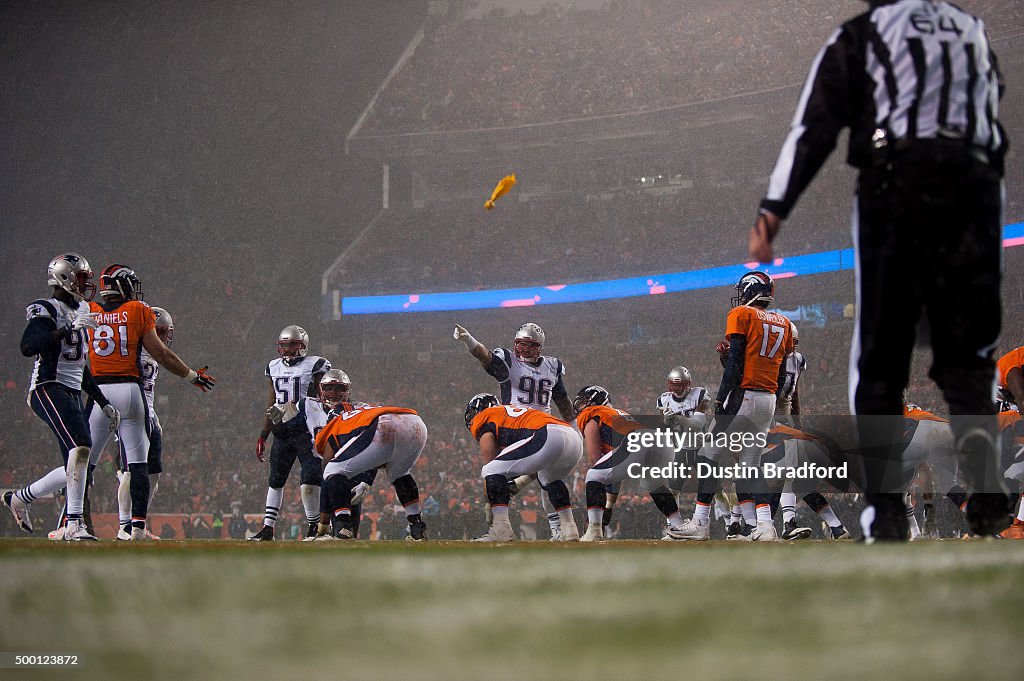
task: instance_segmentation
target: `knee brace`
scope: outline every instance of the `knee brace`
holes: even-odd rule
[[[602,483],[595,481],[588,481],[585,486],[586,496],[586,504],[588,509],[595,508],[604,508],[605,504],[607,487]]]
[[[508,505],[511,497],[509,491],[507,478],[503,475],[490,475],[485,477],[485,484],[488,502],[493,506],[500,505]]]
[[[545,487],[549,500],[556,511],[559,511],[571,507],[571,498],[566,484],[560,480],[556,480],[551,482]]]

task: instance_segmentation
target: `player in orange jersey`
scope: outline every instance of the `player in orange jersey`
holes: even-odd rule
[[[591,467],[586,476],[586,488],[588,527],[580,541],[590,542],[604,540],[603,521],[608,486],[619,483],[632,473],[643,475],[644,484],[656,506],[668,518],[669,528],[665,538],[670,540],[672,529],[684,525],[675,498],[663,479],[644,474],[643,467],[664,469],[674,460],[674,450],[668,446],[643,446],[638,442],[630,440],[630,434],[642,430],[643,426],[632,418],[627,412],[613,408],[610,403],[610,394],[603,387],[594,385],[581,388],[572,405],[577,414],[577,426],[583,435],[585,451]]]
[[[999,394],[1001,400],[1011,402],[1017,405],[1018,411],[1024,403],[1024,346],[1020,346],[1006,353],[997,360],[997,367]]]
[[[122,470],[128,471],[132,504],[131,523],[130,533],[133,540],[144,540],[150,490],[147,461],[149,445],[147,426],[149,415],[143,388],[140,351],[144,348],[155,361],[170,372],[187,380],[204,392],[212,388],[216,381],[205,372],[205,367],[197,371],[191,369],[161,341],[156,330],[156,321],[152,308],[142,301],[143,294],[140,280],[132,269],[120,264],[111,264],[100,275],[100,294],[103,302],[90,301],[90,310],[97,324],[90,332],[89,347],[90,361],[96,381],[107,398],[118,410],[122,417],[117,432],[123,453]],[[94,409],[90,416],[90,426],[94,445],[90,465],[94,466],[111,436],[101,410]],[[68,503],[69,514],[79,500],[69,494]]]
[[[323,457],[322,463],[324,504],[331,514],[334,539],[354,540],[357,530],[353,513],[353,490],[363,479],[363,474],[378,468],[384,468],[400,502],[404,506],[409,526],[408,540],[421,541],[426,538],[418,487],[410,472],[422,453],[427,437],[427,428],[415,410],[400,407],[353,403],[346,400],[334,406],[331,419],[315,438],[315,451]]]
[[[1004,478],[1015,483],[1018,492],[1024,484],[1024,420],[1015,405],[1008,403],[1003,403],[997,416],[1002,437],[1004,452],[1004,461],[1007,467],[1004,473]],[[1011,526],[1002,531],[999,536],[1005,539],[1024,540],[1024,493],[1019,493],[1019,504],[1015,518]]]
[[[715,403],[716,418],[711,431],[762,436],[767,433],[775,413],[776,395],[785,358],[794,350],[793,327],[786,316],[766,310],[774,300],[774,283],[770,276],[760,271],[750,271],[743,275],[736,286],[737,295],[732,299],[732,308],[727,317],[725,351],[724,372]],[[767,495],[757,490],[756,480],[736,480],[736,490],[745,522],[755,527],[750,536],[754,540],[771,541],[777,538],[771,516],[771,507]],[[693,518],[677,533],[680,538],[703,540],[709,537],[710,510],[714,495],[721,486],[721,480],[699,479],[697,500]],[[743,446],[737,458],[740,466],[757,467],[763,448],[756,446]],[[698,462],[712,464],[718,460],[719,453],[715,448],[705,447],[698,454]]]
[[[583,456],[583,443],[578,433],[565,423],[547,413],[525,407],[500,405],[495,395],[482,393],[473,397],[465,410],[465,422],[473,437],[479,442],[481,455],[485,463],[482,469],[488,501],[492,508],[492,518],[488,532],[476,541],[507,542],[515,539],[508,513],[510,494],[508,482],[518,476],[535,474],[559,518],[559,541],[575,541],[580,538],[572,512],[570,494],[564,480]]]

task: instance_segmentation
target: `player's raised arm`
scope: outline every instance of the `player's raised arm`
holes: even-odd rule
[[[491,354],[486,347],[474,338],[465,328],[460,325],[456,324],[453,334],[455,340],[463,342],[466,346],[468,351],[486,367],[491,363]]]

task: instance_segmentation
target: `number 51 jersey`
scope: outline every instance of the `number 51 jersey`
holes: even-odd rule
[[[565,369],[561,361],[553,357],[541,356],[539,364],[535,366],[523,361],[507,348],[498,348],[491,352],[491,360],[485,371],[499,382],[500,392],[499,398],[502,404],[507,405],[527,407],[551,414],[551,396],[563,396],[567,394],[562,379]]]
[[[331,361],[318,356],[308,355],[291,364],[286,363],[283,357],[270,361],[264,373],[271,381],[276,394],[275,403],[279,405],[289,402],[297,403],[300,398],[308,396],[309,387],[315,374],[321,374],[331,369]]]

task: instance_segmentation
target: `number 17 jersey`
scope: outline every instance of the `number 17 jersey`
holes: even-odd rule
[[[535,409],[547,413],[551,413],[551,396],[563,396],[567,394],[561,377],[566,373],[564,366],[556,357],[540,356],[540,362],[535,366],[523,361],[507,348],[497,348],[491,354],[491,360],[485,371],[499,382],[500,392],[499,398],[502,404]]]
[[[732,309],[728,315],[726,332],[727,336],[738,334],[746,337],[746,346],[743,371],[740,384],[740,388],[775,393],[778,388],[778,379],[781,364],[789,354],[794,351],[795,345],[792,335],[790,321],[785,316],[759,308],[747,306],[739,306]]]

